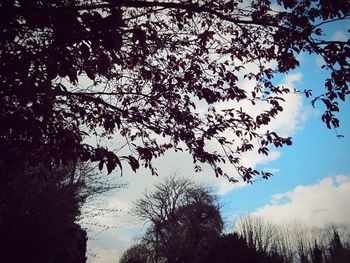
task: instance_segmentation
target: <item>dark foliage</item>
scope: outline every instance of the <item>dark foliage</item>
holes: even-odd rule
[[[260,153],[268,154],[270,144],[279,147],[292,144],[291,138],[284,138],[272,131],[260,132],[282,109],[283,95],[292,91],[273,84],[273,76],[277,73],[286,73],[299,66],[297,55],[303,52],[320,55],[325,60],[324,67],[331,74],[325,81],[325,93],[313,98],[313,104],[320,100],[327,108],[321,118],[330,129],[339,127],[339,121],[334,114],[339,110],[338,101],[345,100],[348,95],[350,47],[348,41],[333,41],[322,35],[322,25],[350,17],[350,4],[347,0],[331,1],[302,1],[278,0],[277,5],[285,11],[272,11],[271,0],[257,0],[242,4],[240,0],[166,1],[139,1],[121,0],[117,1],[61,0],[57,1],[17,0],[8,0],[0,2],[0,130],[1,160],[7,155],[9,161],[16,163],[14,151],[26,152],[41,149],[45,152],[47,162],[63,163],[76,158],[98,162],[101,170],[105,166],[109,173],[116,168],[121,169],[123,161],[128,162],[134,171],[141,165],[151,168],[152,172],[157,173],[151,162],[170,149],[187,151],[192,155],[196,171],[200,171],[202,163],[207,163],[212,167],[216,176],[224,176],[235,182],[235,174],[226,174],[219,165],[223,162],[231,163],[244,180],[249,181],[260,172],[251,168],[242,166],[239,161],[240,153],[252,150],[256,144]],[[127,142],[130,152],[121,156],[104,147],[86,144],[83,139],[89,132],[103,137],[119,135]],[[234,103],[264,101],[269,106],[255,117],[237,107],[219,111],[216,106],[227,101]],[[238,85],[244,74],[245,79],[257,80],[253,91],[244,90]],[[244,71],[245,64],[251,62],[259,64],[257,72]],[[209,150],[206,146],[209,141],[214,141],[222,148],[221,152]],[[207,111],[203,114],[195,108],[204,106]],[[277,62],[277,68],[269,67],[268,62]],[[262,173],[263,178],[267,178],[272,174]],[[305,95],[310,97],[311,91],[306,89]]]
[[[80,192],[82,184],[74,180],[75,164],[53,168],[49,170],[42,165],[32,166],[25,162],[23,156],[19,155],[16,168],[0,161],[0,261],[6,263],[28,262],[32,263],[51,262],[69,262],[80,263],[85,262],[85,258],[87,236],[85,230],[75,223],[80,212],[80,206],[86,197]]]
[[[322,257],[323,259],[322,251],[319,247],[319,245],[318,245],[316,240],[315,239],[315,243],[310,254],[311,258],[311,262],[314,263],[322,263]]]
[[[334,229],[332,239],[330,240],[330,244],[328,249],[329,251],[328,252],[329,254],[325,256],[325,262],[328,263],[328,262],[333,263],[345,263],[349,261],[350,259],[350,249],[348,246],[347,248],[343,246],[341,239],[340,241],[339,233],[335,230]]]
[[[283,263],[283,260],[277,255],[272,256],[262,251],[260,252],[254,248],[247,246],[247,241],[236,233],[230,233],[232,234],[222,235],[215,245],[211,250],[209,255],[204,262],[211,263],[209,262],[225,263],[229,263],[233,262],[238,263]]]

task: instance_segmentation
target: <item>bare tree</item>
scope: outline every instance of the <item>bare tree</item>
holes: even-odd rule
[[[288,263],[296,262],[301,263],[310,262],[314,263],[325,262],[333,262],[332,258],[337,257],[342,259],[347,256],[349,245],[350,230],[348,225],[331,225],[322,228],[309,226],[301,222],[297,221],[287,224],[279,225],[261,217],[250,215],[239,218],[236,223],[235,231],[244,238],[248,246],[266,254],[283,258],[283,262]]]
[[[238,220],[236,224],[235,230],[243,237],[244,237],[248,244],[248,246],[252,247],[262,252],[269,252],[278,245],[279,236],[279,232],[277,226],[270,221],[261,217],[249,215],[246,215]]]
[[[128,248],[122,255],[119,261],[121,263],[146,263],[151,261],[149,259],[152,253],[146,245],[142,243],[137,243],[139,244],[135,244]]]
[[[205,254],[220,235],[223,227],[223,222],[220,215],[220,209],[217,197],[212,194],[211,190],[197,185],[186,179],[172,176],[161,183],[155,186],[155,190],[151,193],[145,193],[143,197],[136,202],[133,211],[134,215],[148,223],[148,228],[142,240],[153,249],[156,263],[160,260],[165,259],[169,262],[200,262],[199,258]]]

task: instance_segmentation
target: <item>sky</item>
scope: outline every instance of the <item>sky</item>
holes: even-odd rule
[[[125,167],[122,178],[119,174],[112,175],[117,183],[127,183],[129,187],[114,190],[96,200],[92,200],[85,205],[90,209],[118,209],[117,213],[103,213],[99,216],[82,220],[82,225],[88,228],[88,262],[92,263],[99,262],[105,263],[118,262],[118,258],[126,248],[130,246],[135,238],[142,234],[144,223],[139,221],[129,213],[132,203],[143,195],[145,191],[151,191],[154,184],[161,181],[167,176],[175,174],[179,176],[188,177],[198,183],[204,184],[213,188],[219,196],[223,206],[222,213],[226,223],[226,231],[231,231],[236,218],[249,213],[265,217],[276,223],[299,220],[311,225],[322,226],[330,222],[339,223],[350,223],[350,152],[350,101],[341,104],[339,116],[341,123],[338,133],[345,136],[338,139],[334,130],[327,129],[326,125],[321,121],[322,105],[315,109],[310,105],[310,100],[300,95],[287,95],[284,110],[271,125],[271,129],[278,130],[280,134],[293,137],[293,146],[276,149],[272,149],[269,158],[250,152],[242,157],[243,162],[257,168],[271,171],[275,175],[267,180],[259,180],[250,185],[243,183],[233,184],[222,178],[216,178],[208,168],[202,174],[194,174],[191,158],[185,154],[171,152],[155,161],[160,177],[151,176],[148,171],[142,169],[136,174]],[[302,90],[307,89],[312,89],[315,95],[322,91],[325,74],[320,68],[321,61],[318,57],[302,54],[299,58],[301,62],[301,67],[286,75],[278,76],[279,83],[289,87]],[[326,29],[332,39],[345,39],[350,37],[344,25],[336,25]],[[241,83],[249,88],[250,83]]]

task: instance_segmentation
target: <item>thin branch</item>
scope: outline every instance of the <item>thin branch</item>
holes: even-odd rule
[[[164,9],[173,9],[184,10],[189,12],[200,13],[205,13],[213,15],[223,20],[237,24],[257,25],[262,26],[272,27],[288,29],[280,25],[272,24],[268,22],[247,20],[243,20],[237,19],[221,13],[218,11],[206,6],[202,6],[197,4],[189,4],[170,2],[158,2],[154,1],[150,2],[146,1],[140,1],[121,0],[111,3],[106,3],[76,6],[58,7],[29,8],[17,7],[12,8],[16,13],[25,14],[36,12],[45,13],[49,12],[50,13],[55,12],[59,9],[64,10],[62,9],[81,11],[88,11],[88,10],[120,8],[120,7],[133,8],[145,8],[160,7]]]

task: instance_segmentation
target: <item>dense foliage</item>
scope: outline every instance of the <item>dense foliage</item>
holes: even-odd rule
[[[1,262],[7,263],[28,262],[34,263],[49,262],[70,262],[81,263],[85,262],[87,234],[76,222],[80,215],[80,207],[90,192],[86,186],[83,174],[77,175],[74,170],[76,166],[70,165],[49,170],[43,165],[33,167],[18,160],[18,167],[10,169],[0,161],[0,254]]]
[[[248,181],[259,172],[240,164],[240,153],[256,149],[262,154],[268,154],[270,144],[279,147],[292,144],[291,138],[284,138],[267,129],[267,125],[282,110],[283,95],[294,91],[274,84],[273,76],[278,73],[286,73],[299,66],[298,54],[305,52],[321,56],[330,75],[325,81],[325,93],[313,98],[313,103],[320,101],[327,106],[322,118],[329,128],[340,126],[334,113],[338,111],[338,100],[345,100],[349,92],[349,41],[333,41],[322,33],[323,25],[349,18],[350,8],[348,1],[310,0],[278,0],[273,4],[268,0],[241,1],[237,0],[224,0],[182,1],[79,0],[69,1],[9,0],[0,2],[0,134],[1,158],[7,158],[7,162],[16,163],[16,152],[40,151],[46,154],[46,163],[58,163],[77,158],[99,162],[100,169],[106,168],[110,172],[127,161],[135,171],[142,165],[157,173],[151,162],[170,149],[187,151],[192,155],[196,171],[200,171],[203,163],[209,164],[218,176],[224,176],[235,182],[238,174]],[[114,135],[127,146],[121,154],[111,151],[106,145],[89,143],[84,139],[88,134],[107,138]],[[262,101],[265,105],[257,115],[239,108],[240,103],[254,104]],[[223,162],[231,163],[238,173],[227,174],[220,166]],[[241,85],[244,78],[255,82],[254,89],[248,90]],[[246,69],[247,62],[255,64],[256,70]],[[209,142],[218,144],[214,150],[208,147]],[[221,109],[222,103],[229,103],[227,108]],[[305,94],[311,97],[311,91],[306,89]],[[265,179],[270,173],[261,173]]]

